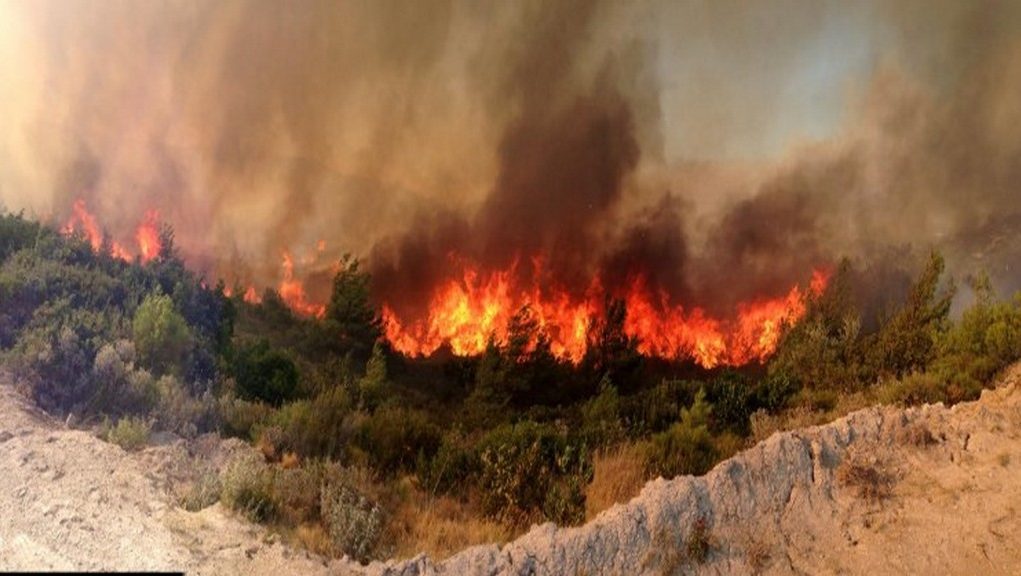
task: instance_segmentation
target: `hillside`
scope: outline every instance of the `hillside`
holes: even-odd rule
[[[502,548],[493,545],[471,548],[437,564],[422,556],[409,561],[373,564],[364,568],[342,560],[327,563],[308,553],[293,550],[262,528],[249,524],[216,504],[197,513],[180,510],[173,495],[177,476],[199,466],[217,467],[232,451],[249,449],[235,441],[173,441],[132,454],[54,420],[31,407],[6,385],[0,388],[0,569],[180,569],[199,574],[297,574],[365,572],[373,574],[549,574],[686,573],[726,574],[872,573],[1016,573],[1021,567],[1021,553],[1013,538],[1021,527],[1016,507],[1021,487],[1015,480],[1021,456],[1021,365],[1015,365],[980,400],[948,408],[938,405],[904,409],[880,407],[859,411],[828,425],[779,434],[721,463],[703,477],[652,481],[630,503],[614,507],[580,528],[561,529],[546,523]]]

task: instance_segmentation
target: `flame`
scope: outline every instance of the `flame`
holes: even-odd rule
[[[77,232],[83,233],[94,251],[98,251],[102,248],[103,238],[101,230],[94,216],[89,212],[83,199],[77,199],[72,207],[72,214],[68,221],[61,229],[62,233],[69,236]]]
[[[66,235],[71,235],[77,232],[83,233],[92,248],[97,253],[102,250],[104,242],[104,235],[97,219],[88,209],[84,199],[78,198],[72,206],[72,214],[60,231]],[[157,256],[162,248],[159,236],[159,213],[155,210],[149,210],[136,230],[134,238],[137,248],[137,253],[142,262],[148,262]],[[133,261],[135,253],[128,249],[123,244],[110,239],[108,246],[111,257],[127,261]]]
[[[294,262],[289,252],[284,251],[282,255],[282,264],[283,276],[278,291],[282,299],[291,309],[297,313],[308,316],[322,317],[325,312],[325,306],[321,304],[316,304],[309,301],[302,282],[294,279]],[[249,288],[252,293],[254,298],[254,289]],[[246,302],[248,296],[246,291]]]
[[[434,291],[426,316],[418,321],[403,321],[389,304],[382,307],[385,336],[396,350],[410,356],[429,356],[446,342],[456,356],[482,353],[491,337],[501,342],[506,340],[513,315],[525,305],[530,308],[538,324],[549,336],[551,352],[559,358],[576,363],[582,359],[587,348],[589,327],[599,318],[604,294],[595,279],[583,297],[574,297],[565,290],[543,291],[536,285],[519,290],[515,285],[515,264],[508,269],[483,274],[474,266],[466,265],[460,277],[442,284]],[[644,355],[676,360],[690,359],[706,368],[762,362],[775,351],[784,325],[795,321],[805,313],[806,294],[800,286],[794,285],[787,294],[776,298],[766,298],[740,304],[733,319],[725,321],[711,317],[699,307],[689,310],[672,302],[664,292],[651,290],[641,278],[636,278],[621,296],[626,304],[625,334],[637,340],[638,351]],[[817,295],[825,289],[828,278],[823,272],[815,271],[808,292]]]
[[[155,210],[148,210],[143,221],[136,230],[135,238],[139,248],[140,257],[143,262],[148,262],[157,256],[162,248],[159,233],[159,213]]]

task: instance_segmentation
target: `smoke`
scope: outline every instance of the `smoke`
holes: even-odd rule
[[[325,286],[331,261],[348,251],[368,258],[379,296],[407,315],[419,314],[434,285],[459,273],[466,260],[495,270],[514,266],[519,281],[582,293],[596,276],[611,290],[640,276],[672,297],[723,314],[749,298],[778,295],[845,254],[868,266],[941,248],[958,278],[984,268],[1002,290],[1021,288],[1018,188],[1021,176],[1021,12],[1015,4],[916,1],[844,3],[796,2],[620,3],[585,0],[481,4],[452,0],[277,3],[239,0],[215,3],[57,0],[0,5],[0,203],[60,224],[77,198],[83,198],[113,235],[123,237],[154,207],[174,228],[185,259],[208,275],[265,286],[279,282],[282,252],[296,254],[300,272]]]

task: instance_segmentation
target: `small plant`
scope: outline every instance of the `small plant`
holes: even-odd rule
[[[253,521],[265,521],[274,516],[276,509],[273,493],[273,471],[262,461],[262,457],[255,453],[245,452],[234,457],[224,469],[221,475],[222,488],[221,499],[226,506],[241,513]]]
[[[335,552],[346,554],[361,563],[368,563],[380,540],[384,525],[384,514],[381,506],[365,497],[353,488],[341,482],[331,482],[322,487],[320,504],[324,523]]]
[[[111,426],[108,419],[104,421],[103,428],[101,435],[106,441],[116,444],[127,451],[138,450],[147,444],[152,425],[141,417],[126,417],[118,420],[116,425]]]
[[[936,439],[925,424],[920,423],[914,423],[898,430],[896,434],[897,441],[901,443],[917,447],[926,447],[937,443]]]
[[[876,502],[886,499],[891,495],[894,482],[894,476],[882,469],[878,461],[872,459],[868,460],[856,457],[847,457],[837,470],[837,479],[840,484],[857,489],[859,496],[871,502]]]
[[[214,504],[219,500],[222,489],[222,485],[218,476],[212,473],[207,473],[202,475],[194,482],[188,486],[178,498],[179,505],[187,511],[196,512],[206,508]]]
[[[694,523],[685,542],[685,550],[687,559],[697,564],[702,564],[707,560],[712,548],[712,544],[710,531],[707,519],[704,517],[699,517]]]

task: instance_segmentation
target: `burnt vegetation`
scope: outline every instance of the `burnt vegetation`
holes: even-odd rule
[[[319,319],[296,316],[270,291],[260,304],[249,304],[187,270],[174,251],[172,233],[164,231],[162,254],[148,262],[126,262],[15,213],[0,215],[0,372],[56,417],[69,416],[134,450],[151,431],[169,431],[187,438],[211,432],[244,438],[261,448],[261,460],[234,463],[216,483],[223,501],[255,519],[273,524],[316,550],[368,559],[413,550],[424,531],[420,502],[438,502],[477,534],[453,536],[445,545],[452,548],[480,538],[508,535],[542,519],[572,525],[585,520],[588,491],[614,492],[593,482],[599,454],[633,454],[631,465],[647,478],[703,473],[752,441],[755,421],[770,419],[781,429],[788,414],[831,416],[869,402],[958,402],[976,398],[998,371],[1021,356],[1021,299],[998,300],[987,278],[968,279],[971,306],[951,317],[955,291],[938,253],[926,258],[899,290],[871,290],[892,272],[841,262],[824,293],[808,298],[805,316],[785,329],[777,351],[767,362],[734,369],[705,370],[690,362],[668,362],[643,357],[623,329],[627,311],[623,302],[608,300],[603,321],[590,328],[588,353],[576,366],[551,354],[548,339],[527,307],[517,314],[505,342],[494,339],[478,357],[460,358],[440,352],[424,360],[396,355],[381,336],[380,316],[371,296],[371,279],[355,258],[341,261],[325,315]],[[876,484],[865,470],[848,470],[848,482],[865,486]],[[687,544],[696,562],[709,551],[703,537]]]

